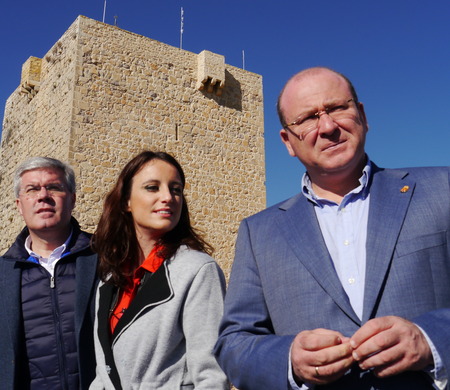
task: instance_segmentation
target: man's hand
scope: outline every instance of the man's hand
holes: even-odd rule
[[[345,374],[345,373],[354,362],[352,355],[352,349],[349,343],[349,338],[344,337],[341,333],[335,331],[324,329],[317,329],[309,331],[303,331],[296,336],[292,345],[291,352],[291,359],[294,377],[298,382],[316,384],[326,384],[335,381]]]
[[[362,370],[373,369],[374,374],[380,377],[386,377],[410,370],[421,370],[433,364],[433,359],[431,351],[427,342],[422,332],[415,324],[402,318],[393,316],[374,318],[365,324],[350,338],[350,344],[354,350],[353,356]]]

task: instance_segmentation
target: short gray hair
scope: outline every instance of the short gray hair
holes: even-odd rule
[[[21,177],[25,172],[40,169],[49,169],[60,170],[63,172],[66,186],[68,191],[73,194],[76,192],[76,188],[75,175],[73,170],[70,165],[53,158],[47,157],[33,157],[28,159],[22,163],[18,166],[15,172],[14,179],[14,192],[17,199],[19,195],[21,183]]]

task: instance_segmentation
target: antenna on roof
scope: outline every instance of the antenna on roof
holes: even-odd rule
[[[242,62],[243,66],[242,64],[242,69],[245,70],[245,52],[246,51],[242,50]]]
[[[117,25],[118,16],[116,16],[118,15],[114,16],[114,26],[118,26]]]
[[[104,0],[103,16],[102,22],[105,23],[106,5],[108,4],[106,4],[106,0]]]
[[[182,43],[184,28],[183,29],[184,15],[184,11],[182,6],[181,9],[181,13],[180,30],[180,49],[182,49]]]

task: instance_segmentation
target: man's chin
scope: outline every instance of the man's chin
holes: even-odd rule
[[[41,218],[38,222],[33,225],[35,226],[31,226],[31,229],[37,232],[40,231],[45,231],[58,229],[62,229],[61,223],[59,220],[55,220],[52,218]]]
[[[364,166],[365,157],[362,159],[358,159],[351,155],[349,156],[345,154],[340,154],[342,155],[335,156],[329,159],[322,164],[322,170],[324,175],[329,174],[329,175],[343,173],[352,173],[356,170],[359,172],[360,165]]]

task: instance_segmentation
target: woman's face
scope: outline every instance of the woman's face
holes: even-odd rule
[[[130,196],[127,209],[132,215],[138,240],[142,238],[148,239],[157,240],[166,233],[172,230],[179,222],[182,208],[183,196],[183,185],[179,174],[176,168],[172,165],[164,161],[158,159],[154,159],[145,164],[136,174],[133,178]]]

